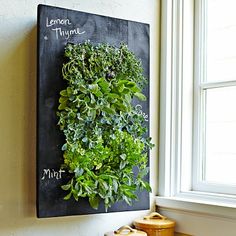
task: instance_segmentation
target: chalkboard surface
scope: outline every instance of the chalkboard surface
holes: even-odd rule
[[[59,93],[66,85],[61,76],[61,70],[63,62],[64,48],[67,43],[80,43],[89,40],[94,44],[101,43],[108,43],[115,46],[119,46],[121,42],[127,44],[129,49],[135,53],[137,57],[141,59],[144,70],[144,74],[149,80],[149,25],[141,23],[92,14],[50,6],[38,5],[38,83],[37,106],[37,217],[48,217],[72,215],[91,214],[100,213],[104,212],[104,206],[101,204],[98,210],[92,209],[86,199],[82,199],[77,202],[73,199],[66,201],[62,199],[67,193],[59,187],[67,182],[66,173],[60,168],[63,161],[63,154],[61,147],[64,142],[64,137],[57,124],[58,120],[56,113],[58,105]],[[125,202],[119,202],[113,205],[107,212],[138,210],[149,209],[149,194],[145,191],[137,193],[139,201],[134,202],[132,206],[128,206]],[[148,99],[144,102],[140,102],[134,101],[134,105],[142,112],[149,128],[149,86],[147,86],[144,92]]]

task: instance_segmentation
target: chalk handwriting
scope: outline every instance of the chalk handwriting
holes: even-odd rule
[[[145,121],[148,122],[148,115],[142,111],[142,105],[138,104],[135,106],[135,109],[137,113],[137,114],[141,114],[144,118]]]
[[[47,16],[46,21],[46,27],[51,29],[51,30],[55,32],[56,38],[56,39],[60,39],[58,38],[62,37],[66,39],[70,39],[68,38],[72,35],[80,35],[85,33],[85,31],[81,31],[81,30],[79,27],[70,29],[61,28],[64,27],[72,25],[72,23],[69,18],[59,19],[61,18],[53,19],[49,19]],[[46,36],[43,38],[46,40],[49,38],[45,38]]]
[[[46,21],[46,27],[50,27],[54,25],[70,25],[72,24],[69,19],[58,19],[60,18],[56,19],[53,19],[49,20],[47,16]]]
[[[41,180],[48,179],[61,179],[62,177],[62,173],[66,172],[65,171],[60,169],[61,170],[57,171],[53,169],[43,169],[43,173],[41,179]]]
[[[80,28],[78,28],[70,30],[62,30],[62,28],[55,28],[51,30],[55,31],[57,40],[60,37],[58,36],[65,37],[66,39],[70,39],[68,38],[72,35],[78,35],[83,34],[86,32],[84,31],[80,32]]]

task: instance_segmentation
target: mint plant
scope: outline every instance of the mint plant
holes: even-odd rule
[[[151,138],[146,136],[147,130],[143,116],[137,112],[132,104],[132,99],[135,97],[141,100],[145,100],[146,98],[142,91],[147,82],[143,75],[143,71],[141,62],[128,48],[124,43],[117,47],[106,44],[92,45],[89,41],[76,45],[68,44],[65,49],[66,62],[63,66],[62,71],[63,79],[67,80],[67,88],[60,93],[58,112],[60,130],[64,133],[65,139],[65,143],[62,147],[64,160],[63,168],[71,174],[71,178],[67,184],[62,186],[62,189],[68,192],[64,199],[68,199],[72,197],[76,200],[87,197],[92,208],[97,209],[100,201],[104,201],[106,211],[115,202],[122,200],[131,205],[133,200],[137,200],[136,191],[142,189],[151,190],[149,183],[144,180],[149,171],[147,166],[148,156],[148,151],[154,146],[151,142]]]

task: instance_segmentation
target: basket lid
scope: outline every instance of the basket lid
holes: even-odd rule
[[[147,233],[146,233],[142,231],[140,231],[136,229],[134,229],[127,225],[120,227],[119,229],[113,232],[109,232],[104,235],[107,236],[147,236]]]
[[[142,219],[135,220],[134,223],[135,227],[143,229],[142,228],[162,229],[160,228],[172,228],[175,226],[175,222],[171,220],[167,219],[167,217],[163,216],[160,214],[156,212],[154,212],[147,216],[146,216]]]

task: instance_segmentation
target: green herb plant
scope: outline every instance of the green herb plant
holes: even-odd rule
[[[62,69],[63,78],[67,81],[67,88],[60,92],[59,106],[57,114],[59,118],[59,125],[64,134],[66,143],[62,146],[64,161],[63,168],[70,173],[71,178],[67,184],[61,187],[68,192],[64,199],[66,200],[72,197],[76,200],[80,198],[88,198],[90,205],[96,210],[99,206],[100,201],[104,201],[106,211],[115,202],[122,200],[131,205],[133,200],[137,200],[137,190],[144,189],[151,191],[149,184],[144,180],[149,171],[147,166],[148,156],[147,158],[148,150],[152,148],[151,138],[146,136],[147,128],[143,116],[138,112],[132,104],[132,99],[135,97],[141,100],[145,100],[146,98],[142,91],[147,82],[143,75],[143,71],[141,62],[128,48],[125,44],[115,47],[106,44],[92,45],[89,41],[76,45],[68,44],[65,49],[65,56],[67,60]]]

